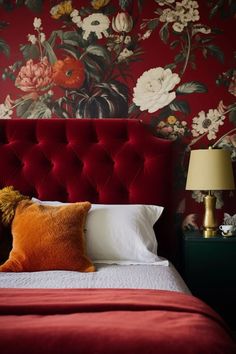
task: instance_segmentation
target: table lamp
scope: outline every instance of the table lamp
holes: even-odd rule
[[[210,147],[209,149],[192,150],[190,156],[186,185],[186,190],[193,190],[208,191],[208,194],[204,198],[205,212],[203,222],[203,237],[211,237],[217,235],[217,223],[215,213],[216,198],[211,191],[220,190],[231,190],[235,189],[233,172],[231,159],[229,151],[221,149],[214,149]]]

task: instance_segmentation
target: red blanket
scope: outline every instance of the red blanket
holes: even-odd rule
[[[236,354],[236,347],[221,319],[207,306],[199,300],[192,296],[168,291],[115,289],[0,289],[0,354],[7,354],[75,354],[159,354]]]

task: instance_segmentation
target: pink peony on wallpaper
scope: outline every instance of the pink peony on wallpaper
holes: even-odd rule
[[[232,161],[236,161],[236,49],[235,44],[236,4],[235,0],[180,0],[95,0],[67,1],[19,0],[0,0],[0,119],[20,118],[24,119],[81,118],[116,118],[139,119],[150,128],[154,135],[175,141],[176,154],[173,178],[175,183],[175,206],[177,214],[183,216],[183,227],[198,228],[201,224],[202,203],[204,195],[201,191],[191,193],[184,191],[190,149],[212,145],[230,150]],[[235,214],[235,194],[216,192],[219,220],[224,213]]]

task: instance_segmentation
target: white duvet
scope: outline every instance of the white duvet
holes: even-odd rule
[[[97,271],[92,273],[83,273],[72,271],[47,271],[33,272],[11,273],[0,273],[0,288],[131,288],[168,290],[189,293],[190,292],[183,280],[173,265],[169,264],[169,266],[151,265],[126,265],[104,264],[96,264]]]

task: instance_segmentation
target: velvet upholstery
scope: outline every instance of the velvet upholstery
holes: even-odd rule
[[[173,226],[169,218],[171,210],[171,157],[172,145],[170,141],[154,137],[143,124],[136,120],[118,119],[76,119],[28,120],[16,119],[12,120],[0,120],[0,188],[11,184],[23,194],[36,197],[42,200],[54,200],[76,202],[88,200],[92,203],[115,204],[155,204],[164,206],[165,210],[159,224],[162,232],[158,231],[159,250],[164,255],[168,255],[171,251],[171,234],[168,229]]]

